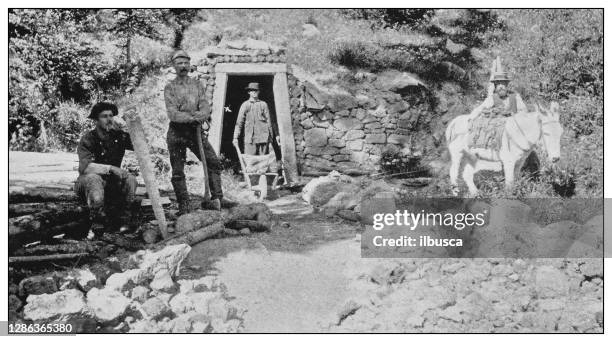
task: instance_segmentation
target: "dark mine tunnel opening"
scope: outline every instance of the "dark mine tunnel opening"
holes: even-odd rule
[[[226,168],[230,168],[237,173],[240,171],[240,166],[237,153],[232,143],[234,130],[240,107],[244,101],[248,100],[249,95],[246,89],[249,83],[255,82],[259,83],[260,91],[259,98],[267,103],[274,129],[278,133],[273,87],[273,75],[250,75],[246,76],[236,75],[229,75],[228,78],[223,113],[223,125],[221,138],[220,153]],[[280,149],[274,140],[272,148],[278,159],[280,159]],[[243,134],[240,134],[239,143],[242,152],[244,153],[244,149]]]

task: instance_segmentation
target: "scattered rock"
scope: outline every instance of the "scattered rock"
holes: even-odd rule
[[[148,299],[148,296],[150,291],[147,287],[141,286],[137,286],[131,290],[131,299],[138,302],[142,303]]]
[[[89,309],[94,315],[99,322],[112,322],[122,318],[130,304],[130,300],[119,292],[109,289],[102,289],[92,288],[87,294],[87,305]]]
[[[87,292],[93,288],[101,285],[96,276],[88,269],[77,269],[75,277],[79,287],[82,291]]]
[[[148,319],[158,320],[164,317],[166,317],[172,314],[169,306],[162,300],[156,297],[154,297],[147,300],[141,305],[140,310],[145,318]]]
[[[60,317],[75,316],[82,316],[88,314],[88,309],[82,292],[76,289],[69,289],[49,294],[31,295],[27,297],[24,309],[24,318],[35,321],[50,321]]]
[[[360,220],[360,214],[352,210],[340,210],[336,212],[336,215],[344,219],[349,221],[356,222]]]
[[[25,297],[29,295],[49,294],[55,292],[59,290],[55,280],[52,276],[46,276],[39,275],[35,276],[29,277],[20,281],[19,286],[19,292],[20,296]]]
[[[333,197],[340,192],[354,193],[357,189],[356,185],[352,183],[352,179],[350,177],[342,175],[335,171],[334,171],[326,176],[316,178],[310,181],[303,189],[302,194],[302,198],[307,202],[314,206],[321,206],[326,204]]]

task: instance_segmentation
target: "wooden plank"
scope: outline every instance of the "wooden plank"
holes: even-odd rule
[[[284,63],[218,63],[215,67],[215,71],[218,76],[218,73],[225,73],[235,75],[243,75],[264,74],[287,73],[287,65]]]
[[[286,179],[284,180],[289,183],[298,181],[297,167],[294,134],[293,135],[287,80],[287,75],[283,72],[274,74],[273,88],[275,105],[277,121],[281,143],[281,150],[283,165]]]
[[[213,107],[211,117],[211,125],[209,130],[208,139],[218,156],[220,153],[220,149],[223,125],[224,108],[227,86],[227,74],[222,72],[218,72],[216,68],[215,88],[213,95]]]
[[[170,197],[161,196],[159,199],[161,205],[169,205],[171,202],[169,198]],[[143,199],[141,203],[141,207],[145,207],[150,206],[152,205],[151,200],[152,199],[146,198],[144,199]]]

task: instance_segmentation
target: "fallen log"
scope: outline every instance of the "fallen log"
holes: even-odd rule
[[[267,225],[264,223],[260,222],[256,220],[236,220],[231,222],[225,227],[227,228],[235,230],[241,230],[247,228],[251,230],[251,231],[260,232],[266,231],[270,229],[269,225]]]
[[[42,244],[30,247],[21,248],[14,252],[14,256],[33,256],[38,255],[61,254],[87,253],[92,254],[98,251],[105,243],[98,241],[71,241],[57,244]]]
[[[225,218],[221,211],[211,210],[196,210],[196,211],[182,215],[177,219],[175,225],[175,229],[176,233],[180,234],[199,229],[199,228],[211,225],[217,222],[223,222]]]
[[[273,214],[266,204],[260,203],[254,203],[252,204],[244,205],[240,205],[230,209],[228,214],[225,220],[225,224],[229,227],[235,225],[232,223],[236,221],[249,220],[254,220],[259,223],[258,227],[260,227],[258,231],[268,230],[271,228],[273,219]],[[238,229],[247,228],[248,227],[242,227]],[[264,230],[263,227],[267,227]]]
[[[37,187],[36,187],[11,186],[9,189],[9,203],[18,203],[41,202],[73,202],[77,200],[77,197],[74,191],[68,189]]]
[[[223,222],[217,222],[213,224],[203,227],[199,229],[181,234],[177,236],[171,237],[159,242],[155,245],[159,248],[169,245],[183,244],[187,244],[191,246],[196,244],[207,239],[215,236],[224,231],[224,226]]]
[[[86,210],[82,208],[75,208],[75,210],[61,211],[63,210],[51,210],[40,213],[14,217],[9,219],[9,248],[13,249],[17,248],[26,243],[42,240],[49,239],[56,235],[65,234],[79,236],[83,231],[87,229],[88,216]]]
[[[9,257],[9,264],[27,263],[40,262],[46,262],[64,260],[82,258],[89,256],[89,253],[70,253],[66,254],[57,254],[47,255],[25,256],[21,256]]]
[[[9,203],[9,218],[27,215],[38,214],[46,213],[51,214],[58,212],[81,212],[81,205],[76,202],[36,202],[34,203]]]

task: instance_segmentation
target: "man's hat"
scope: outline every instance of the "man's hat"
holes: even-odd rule
[[[171,61],[173,61],[178,58],[186,58],[190,60],[191,59],[189,55],[183,50],[176,50],[172,56]]]
[[[90,115],[87,117],[94,120],[97,120],[100,113],[104,111],[109,110],[111,111],[113,116],[117,116],[118,114],[118,109],[116,105],[111,103],[105,102],[99,102],[94,105],[91,110]]]
[[[259,85],[260,84],[256,82],[252,82],[251,84],[250,82],[246,88],[248,90],[255,90],[259,91],[260,90]]]
[[[494,73],[492,80],[491,78],[491,82],[498,82],[505,81],[509,82],[510,80],[510,79],[507,72],[499,72],[495,74]]]
[[[491,72],[492,72],[492,76],[490,80],[490,82],[503,82],[501,81],[509,82],[510,80],[508,73],[503,71],[503,67],[501,61],[501,59],[498,55],[497,57],[493,62]]]

